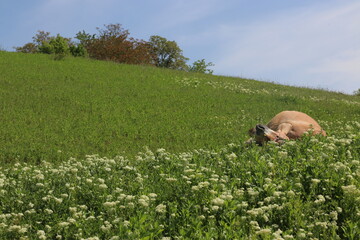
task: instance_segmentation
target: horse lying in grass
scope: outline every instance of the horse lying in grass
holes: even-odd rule
[[[320,134],[326,137],[326,133],[316,121],[312,118],[306,114],[301,112],[295,111],[283,111],[278,114],[273,118],[272,118],[268,124],[264,125],[260,124],[256,125],[256,127],[249,130],[249,134],[252,138],[246,142],[251,144],[254,140],[258,145],[262,145],[268,141],[272,141],[280,143],[284,143],[284,140],[295,139],[301,138],[302,135],[308,132],[312,133],[313,135]]]

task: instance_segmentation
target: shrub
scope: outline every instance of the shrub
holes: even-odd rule
[[[23,46],[21,47],[17,47],[14,49],[18,52],[27,53],[34,53],[38,52],[38,48],[37,48],[36,44],[32,43],[27,43]]]
[[[215,65],[211,62],[207,63],[206,64],[205,59],[201,59],[194,62],[192,66],[189,65],[189,71],[191,72],[195,72],[211,74],[213,73],[213,70],[207,68]]]
[[[86,49],[83,44],[80,44],[76,45],[71,45],[69,50],[72,55],[72,56],[77,57],[86,57],[88,55]]]
[[[52,54],[61,55],[66,55],[70,53],[69,43],[69,39],[64,38],[62,37],[58,34],[56,37],[52,37],[47,43],[47,41],[43,41],[41,45],[39,47],[39,51],[42,53]]]

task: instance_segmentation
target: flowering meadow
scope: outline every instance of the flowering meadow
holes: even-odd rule
[[[137,66],[70,57],[60,61],[54,61],[47,55],[0,52],[0,240],[27,239],[159,239],[163,240],[182,239],[353,239],[360,240],[360,97],[322,90],[286,86],[247,79],[201,74],[196,74],[144,66]],[[264,124],[282,110],[297,110],[308,114],[319,122],[329,137],[307,135],[300,141],[289,141],[282,145],[270,143],[262,147],[246,144],[248,129],[259,123]]]
[[[147,148],[132,158],[120,156],[107,158],[96,155],[89,155],[82,159],[71,158],[59,163],[44,161],[38,164],[20,162],[0,168],[0,239],[184,239],[360,239],[360,122],[351,121],[341,124],[331,136],[306,136],[300,141],[289,141],[282,145],[270,143],[263,147],[240,143],[227,145],[220,149],[212,150],[201,149],[175,154],[162,149],[152,150]],[[322,123],[331,128],[331,123]]]
[[[172,153],[186,152],[195,149],[215,149],[230,143],[238,143],[247,140],[247,130],[259,123],[265,124],[276,114],[285,110],[294,110],[306,113],[318,121],[326,121],[331,122],[356,120],[360,119],[360,97],[321,90],[286,86],[246,79],[204,74],[197,74],[152,67],[122,64],[79,58],[68,58],[55,62],[50,56],[43,54],[25,54],[0,51],[0,163],[12,164],[16,162],[39,163],[43,161],[54,162],[66,161],[71,157],[82,159],[88,154],[97,154],[111,158],[119,155],[130,157],[134,156],[146,146],[153,150],[163,148]],[[332,130],[323,126],[330,135]]]

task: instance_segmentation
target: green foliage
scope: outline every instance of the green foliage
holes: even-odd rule
[[[92,35],[87,33],[83,30],[84,31],[80,31],[77,33],[75,38],[79,40],[80,44],[83,46],[87,46],[87,44],[96,38],[96,35]]]
[[[40,31],[33,37],[33,42],[25,44],[24,46],[15,48],[17,52],[28,53],[36,53],[55,54],[55,59],[61,59],[70,54],[76,57],[89,57],[100,60],[114,61],[120,63],[148,65],[154,65],[159,67],[166,68],[205,73],[213,73],[208,67],[214,65],[211,63],[206,63],[204,59],[196,61],[191,67],[187,65],[188,58],[184,57],[180,48],[175,41],[169,41],[165,38],[158,36],[151,36],[149,42],[142,40],[131,38],[128,30],[123,28],[121,24],[108,24],[101,28],[97,28],[98,34],[91,35],[83,30],[78,32],[75,37],[79,42],[74,42],[69,39],[61,37],[59,34],[55,37],[50,36],[50,32]]]
[[[38,32],[33,38],[33,43],[28,43],[21,47],[17,47],[15,48],[17,52],[28,53],[35,53],[54,54],[54,60],[61,60],[66,56],[71,54],[72,56],[79,57],[79,56],[83,57],[87,56],[86,50],[83,44],[80,43],[84,42],[83,38],[78,45],[70,40],[72,39],[62,37],[58,34],[56,37],[52,36],[51,37],[49,32],[42,31],[38,31]],[[84,39],[84,35],[78,35],[83,37]]]
[[[43,41],[39,47],[39,52],[42,53],[51,54],[55,54],[56,58],[60,59],[69,54],[70,52],[69,43],[69,39],[68,39],[61,37],[59,34],[55,37],[51,37],[49,41]]]
[[[17,47],[14,49],[18,52],[27,53],[36,53],[38,52],[38,48],[36,44],[32,43],[28,43],[23,46],[21,47]]]
[[[358,96],[360,96],[360,87],[358,90],[354,91],[353,95]]]
[[[182,53],[182,51],[175,41],[170,41],[163,37],[157,36],[151,36],[149,40],[149,44],[151,45],[152,49],[152,53],[154,54],[155,58],[155,65],[159,67],[174,69],[183,70],[187,70],[189,66],[185,65],[188,60],[188,58],[184,57]]]
[[[347,128],[329,128],[334,130],[332,137],[306,137],[301,141],[290,141],[281,146],[269,144],[261,148],[242,144],[229,144],[218,150],[195,150],[177,154],[171,153],[162,148],[152,151],[147,148],[130,158],[119,156],[112,158],[91,155],[78,159],[73,158],[59,163],[44,161],[37,165],[20,162],[1,168],[0,183],[2,190],[0,197],[0,235],[4,240],[25,238],[32,239],[121,239],[165,239],[169,238],[186,239],[359,239],[360,205],[359,157],[360,133],[360,123],[353,121],[343,123]]]
[[[39,32],[33,37],[33,41],[37,46],[41,46],[44,42],[48,42],[50,41],[52,37],[50,36],[50,32],[41,31],[37,31]]]
[[[71,53],[72,56],[77,57],[87,57],[88,55],[86,48],[81,44],[77,44],[79,45],[71,45],[69,49]]]
[[[207,63],[206,64],[205,59],[201,59],[194,62],[193,65],[189,65],[189,71],[191,72],[195,72],[208,74],[212,74],[213,72],[213,70],[212,70],[207,67],[211,67],[215,65],[211,62]]]

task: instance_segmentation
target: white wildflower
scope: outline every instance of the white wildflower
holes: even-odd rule
[[[37,231],[38,239],[44,240],[42,239],[46,239],[45,232],[43,230],[39,230]]]
[[[125,199],[128,201],[131,201],[135,199],[135,196],[131,195],[127,195]]]
[[[50,209],[46,209],[43,211],[47,214],[52,214],[54,212]]]
[[[165,213],[166,211],[166,205],[162,204],[158,204],[160,205],[156,206],[155,211],[159,213]]]
[[[115,201],[116,202],[112,201],[114,202],[107,202],[103,203],[103,206],[107,208],[111,208],[116,206],[117,202]]]
[[[63,199],[62,198],[58,198],[54,197],[55,202],[59,204],[63,202]]]
[[[120,237],[118,236],[114,236],[109,239],[110,240],[120,240]]]
[[[58,225],[61,227],[66,227],[70,225],[70,223],[68,222],[60,222]]]
[[[20,225],[11,225],[8,229],[9,232],[16,232],[20,231],[21,227]]]
[[[149,205],[148,201],[142,198],[141,197],[138,201],[140,205],[145,206],[143,207],[148,207]]]
[[[232,154],[227,155],[227,158],[230,160],[235,160],[237,157],[238,156],[234,153],[230,153]]]
[[[320,181],[319,179],[311,179],[311,181],[313,184],[317,184],[321,182]]]
[[[125,220],[124,219],[123,224],[126,228],[127,227],[130,226],[130,222]]]
[[[201,188],[207,187],[211,184],[210,183],[206,181],[205,182],[201,182],[197,185]]]
[[[165,179],[169,182],[175,182],[178,180],[175,178],[170,177]]]
[[[216,211],[217,211],[221,208],[219,206],[213,205],[215,206],[211,206],[211,210]]]
[[[196,185],[197,186],[192,186],[191,190],[192,189],[193,191],[197,191],[200,190],[200,187]]]
[[[211,203],[215,205],[219,206],[223,205],[225,201],[223,199],[219,198],[216,198],[212,200]]]
[[[266,229],[261,229],[255,232],[255,234],[260,235],[266,235],[271,234],[271,229],[265,228]]]
[[[327,222],[316,222],[315,225],[318,226],[322,227],[323,228],[327,229],[327,224],[328,226]]]
[[[316,201],[315,199],[314,203],[319,204],[324,203],[326,200],[323,195],[318,195]]]
[[[151,193],[147,195],[149,196],[149,197],[153,199],[157,197],[157,194],[153,193]]]
[[[64,194],[60,194],[61,197],[64,198],[68,198],[69,195],[65,193]]]

